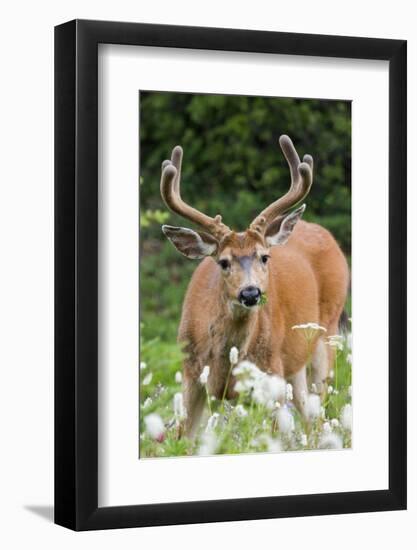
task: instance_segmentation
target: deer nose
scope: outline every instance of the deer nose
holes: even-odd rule
[[[239,302],[245,306],[249,307],[257,305],[259,301],[261,296],[261,292],[259,288],[254,286],[248,286],[241,290],[238,297]]]

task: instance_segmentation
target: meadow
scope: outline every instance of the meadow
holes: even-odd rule
[[[326,344],[334,349],[336,356],[334,367],[329,376],[326,395],[321,400],[314,385],[310,384],[308,400],[308,419],[303,419],[293,403],[292,386],[279,377],[264,374],[248,361],[236,362],[237,348],[230,349],[230,371],[236,380],[235,389],[239,388],[239,397],[232,401],[215,399],[207,393],[206,413],[203,417],[198,435],[192,442],[181,434],[182,424],[186,414],[182,398],[181,350],[174,344],[164,344],[158,339],[142,342],[140,370],[141,374],[140,457],[155,457],[193,455],[236,454],[240,453],[293,451],[315,449],[338,449],[351,447],[352,412],[351,379],[351,332],[344,335],[325,335]],[[293,328],[305,332],[308,338],[317,330],[313,323]],[[200,383],[204,385],[210,373],[208,365],[200,378]]]
[[[277,145],[278,136],[283,132],[291,136],[300,154],[312,153],[315,164],[313,186],[308,198],[304,220],[318,222],[331,231],[349,260],[351,243],[350,156],[351,115],[349,102],[299,99],[146,92],[140,96],[140,282],[141,304],[139,410],[139,446],[141,458],[154,457],[292,451],[312,449],[349,448],[351,444],[352,401],[351,322],[346,333],[339,338],[321,331],[326,342],[336,350],[336,361],[322,402],[310,384],[309,421],[302,419],[293,403],[291,386],[281,379],[265,375],[249,362],[235,363],[236,350],[230,349],[230,370],[240,383],[239,398],[233,401],[217,400],[208,395],[206,409],[197,438],[193,442],[183,436],[181,428],[185,412],[182,401],[181,365],[183,354],[176,338],[184,294],[197,262],[182,257],[161,233],[161,224],[186,225],[182,219],[166,210],[159,193],[160,166],[175,144],[182,144],[184,151],[182,191],[190,203],[211,215],[222,213],[228,226],[241,229],[266,205],[287,190],[289,182],[288,167]],[[303,331],[320,330],[312,327],[293,329]],[[201,382],[211,374],[206,370]],[[350,317],[350,303],[346,311]]]

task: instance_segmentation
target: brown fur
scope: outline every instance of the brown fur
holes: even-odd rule
[[[348,268],[344,256],[336,242],[329,232],[319,225],[300,221],[295,227],[287,243],[269,248],[265,243],[264,237],[250,229],[243,233],[231,233],[221,241],[215,258],[207,257],[199,264],[192,277],[184,300],[178,338],[183,343],[187,356],[184,362],[184,384],[185,402],[188,413],[187,431],[191,436],[204,406],[204,391],[198,379],[204,365],[210,365],[208,387],[209,393],[221,399],[230,367],[229,352],[232,345],[239,349],[239,359],[249,359],[265,372],[274,373],[289,379],[304,367],[314,350],[315,342],[310,350],[303,335],[291,327],[300,323],[316,322],[328,329],[328,334],[336,334],[338,321],[345,303],[348,285]],[[245,280],[245,274],[239,263],[241,256],[254,256],[250,275],[259,287],[267,296],[267,304],[246,310],[237,304],[236,297]],[[217,263],[218,258],[229,257],[233,263],[229,274],[224,274]],[[261,253],[268,253],[271,259],[265,266],[257,259]],[[233,396],[233,378],[229,384],[228,398]]]

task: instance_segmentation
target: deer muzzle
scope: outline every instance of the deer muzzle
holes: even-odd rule
[[[261,297],[261,291],[258,287],[254,286],[247,286],[240,291],[238,297],[239,303],[247,307],[252,307],[258,305]]]

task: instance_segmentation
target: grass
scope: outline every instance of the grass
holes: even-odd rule
[[[271,380],[271,376],[261,373],[254,365],[244,362],[239,364],[240,374],[236,375],[241,387],[239,398],[232,401],[217,400],[208,396],[212,416],[207,412],[202,420],[198,435],[193,441],[181,436],[181,413],[178,409],[182,397],[173,397],[182,392],[180,376],[181,371],[182,353],[177,344],[169,344],[157,339],[141,341],[140,398],[140,457],[162,457],[263,452],[294,451],[312,449],[351,448],[351,379],[350,338],[343,338],[339,343],[333,374],[328,380],[328,390],[320,402],[314,387],[308,386],[311,392],[308,403],[310,421],[304,421],[291,399],[291,388],[282,380]],[[151,426],[156,418],[159,427],[157,436]],[[174,408],[174,398],[177,404]]]

